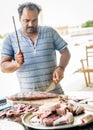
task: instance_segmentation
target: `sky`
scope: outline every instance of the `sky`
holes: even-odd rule
[[[42,7],[43,13],[43,23],[44,25],[55,26],[76,26],[80,25],[85,22],[89,20],[93,20],[93,0],[29,0],[38,4]],[[17,28],[20,27],[20,22],[19,24],[18,17],[17,8],[19,4],[24,2],[28,0],[4,0],[2,1],[0,0],[1,1],[0,8],[0,35],[2,33],[10,32],[14,30],[12,18],[13,15],[15,18],[15,20]]]

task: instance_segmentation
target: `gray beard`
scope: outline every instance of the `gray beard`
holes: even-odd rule
[[[28,33],[37,33],[38,29],[37,31],[37,28],[30,27],[25,31]]]

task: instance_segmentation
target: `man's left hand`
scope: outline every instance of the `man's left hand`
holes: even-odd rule
[[[59,67],[58,67],[54,70],[53,75],[53,80],[57,85],[64,77],[64,71]]]

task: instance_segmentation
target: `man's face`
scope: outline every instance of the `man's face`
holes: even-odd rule
[[[22,31],[27,34],[33,34],[37,32],[38,26],[38,13],[36,9],[34,10],[30,10],[26,8],[24,8],[22,16],[21,15],[20,20],[22,27]]]

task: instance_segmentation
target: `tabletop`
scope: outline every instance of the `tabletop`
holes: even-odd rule
[[[62,130],[93,130],[93,122],[89,124],[81,127],[76,127],[64,129],[59,129]],[[33,128],[26,127],[26,130],[37,130],[35,129],[31,129]],[[36,129],[39,130],[41,129]]]
[[[93,130],[93,122],[91,123],[90,123],[84,126],[74,126],[73,128],[69,128],[59,129],[62,130]],[[74,97],[74,96],[78,95],[77,96],[82,98],[82,97],[86,96],[92,98],[93,98],[92,94],[93,96],[93,92],[89,92],[91,91],[87,92],[74,92],[76,93],[72,92],[74,93],[69,93],[69,95]],[[36,129],[30,128],[25,126],[25,130],[39,130],[41,129]],[[93,112],[93,111],[92,110],[92,112]],[[52,128],[52,130],[53,130],[53,129]]]

